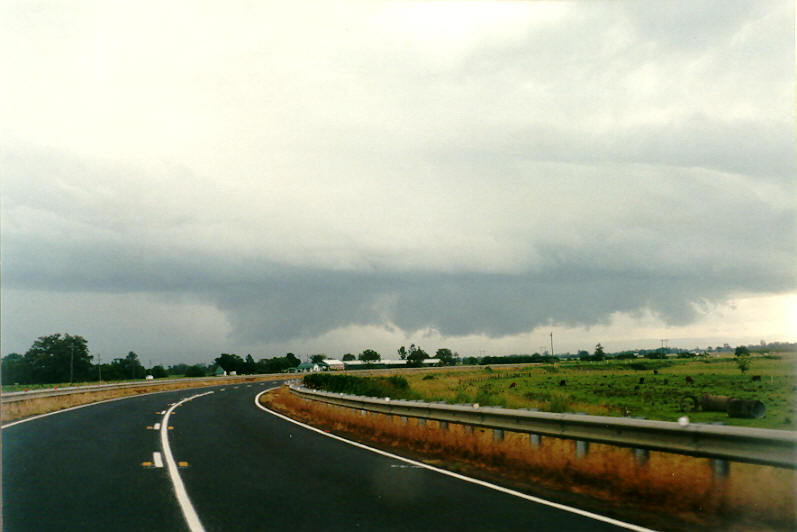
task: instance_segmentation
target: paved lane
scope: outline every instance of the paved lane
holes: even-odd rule
[[[617,530],[611,525],[534,503],[363,450],[318,434],[264,412],[254,405],[253,398],[260,390],[254,387],[226,390],[188,403],[178,409],[180,420],[174,422],[172,445],[176,457],[186,457],[192,465],[181,473],[187,489],[205,528],[210,531],[279,529],[324,530]]]
[[[176,461],[185,462],[178,471],[203,527],[208,531],[284,529],[313,530],[610,530],[615,526],[518,498],[347,445],[261,411],[254,404],[254,396],[274,383],[255,383],[161,393],[86,407],[12,426],[3,430],[3,530],[188,530],[166,468],[142,467],[142,462],[153,461],[153,452],[162,452],[159,431],[145,429],[163,420],[161,412],[180,400],[204,391],[215,391],[176,407],[170,419],[169,442]]]

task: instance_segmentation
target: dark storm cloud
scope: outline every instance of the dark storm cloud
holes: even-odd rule
[[[180,330],[189,331],[195,308],[210,305],[223,312],[205,312],[202,324],[225,321],[211,333],[223,337],[229,325],[236,346],[311,337],[353,325],[400,328],[408,333],[433,329],[445,336],[485,335],[493,338],[527,332],[540,325],[589,326],[608,322],[616,312],[639,316],[650,309],[670,325],[689,324],[700,314],[695,308],[745,295],[784,294],[794,290],[797,237],[794,197],[793,15],[788,2],[560,3],[511,4],[517,12],[502,12],[503,5],[398,5],[328,13],[310,21],[301,8],[280,19],[270,10],[226,10],[227,30],[208,40],[220,12],[205,5],[198,24],[176,28],[174,11],[142,42],[137,26],[149,13],[112,7],[92,13],[53,10],[51,20],[19,18],[20,26],[2,40],[32,44],[63,83],[42,80],[31,58],[20,54],[9,74],[19,105],[0,110],[15,139],[3,141],[3,288],[14,289],[17,302],[37,293],[25,316],[4,308],[19,323],[37,318],[45,329],[53,322],[45,294],[99,294],[119,302],[103,323],[127,323],[124,294],[148,295],[166,302],[158,312],[184,312]],[[60,42],[48,41],[52,29],[67,23]],[[439,32],[427,17],[446,25]],[[84,323],[93,311],[83,304]]]
[[[275,264],[229,261],[210,256],[174,259],[153,256],[143,257],[121,249],[60,247],[56,245],[28,242],[5,267],[4,281],[9,287],[59,291],[186,293],[213,304],[228,315],[236,341],[271,341],[316,336],[346,325],[396,325],[409,332],[433,328],[446,335],[482,334],[493,337],[515,334],[552,322],[572,326],[588,326],[605,322],[613,312],[635,313],[649,307],[670,324],[688,324],[695,316],[694,304],[720,300],[735,292],[779,292],[793,287],[794,277],[788,266],[773,262],[765,251],[739,246],[737,264],[728,264],[720,273],[685,271],[677,273],[634,267],[621,271],[590,266],[590,257],[568,258],[565,262],[543,273],[509,275],[505,274],[389,272],[340,272],[310,268],[288,268]],[[772,217],[770,230],[777,231],[785,222],[795,226],[793,213],[786,218]],[[561,250],[560,255],[567,256],[573,251]],[[545,253],[556,254],[559,250],[551,249]],[[680,259],[688,263],[688,254]],[[6,245],[17,246],[13,240]]]

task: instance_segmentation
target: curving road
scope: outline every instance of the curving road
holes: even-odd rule
[[[36,530],[264,530],[269,529],[328,530],[614,530],[637,528],[542,504],[430,470],[419,465],[359,448],[267,413],[255,406],[255,395],[276,384],[271,382],[165,392],[102,403],[3,427],[2,436],[2,529],[12,531]],[[174,478],[169,472],[169,454],[174,457]]]

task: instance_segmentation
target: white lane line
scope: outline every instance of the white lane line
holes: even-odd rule
[[[160,423],[155,423],[153,426],[153,430],[160,430]]]
[[[158,468],[162,468],[163,467],[163,463],[162,459],[161,454],[160,452],[153,452],[153,459],[154,467]]]
[[[173,485],[178,502],[187,524],[191,532],[204,532],[204,529],[186,491],[184,484],[179,474],[178,468],[171,451],[168,438],[168,421],[171,414],[174,409],[181,404],[202,396],[214,393],[213,390],[205,393],[195,395],[182,400],[172,406],[167,410],[161,423],[161,444],[168,471]]]
[[[417,467],[426,469],[461,480],[533,502],[607,523],[638,532],[655,532],[654,530],[618,520],[605,516],[536,497],[487,482],[469,477],[400,456],[334,435],[271,410],[261,405],[259,401],[260,396],[270,390],[265,390],[255,397],[255,405],[262,410],[290,422],[328,437],[368,451],[410,464]]]

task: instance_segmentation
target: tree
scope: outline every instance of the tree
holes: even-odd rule
[[[58,333],[47,336],[43,336],[38,338],[24,356],[25,364],[30,372],[30,383],[52,383],[88,380],[90,376],[91,362],[86,340],[80,336],[62,335]]]
[[[315,354],[311,356],[311,362],[315,364],[317,364],[323,361],[326,357],[324,354]]]
[[[734,355],[736,364],[741,373],[743,374],[750,368],[751,362],[751,357],[748,347],[743,346],[736,347]]]
[[[169,377],[168,376],[168,374],[165,368],[161,365],[155,365],[151,370],[150,374],[156,379]]]
[[[233,371],[237,373],[243,373],[245,366],[245,362],[239,355],[223,353],[213,361],[229,374]]]
[[[290,365],[287,367],[294,367],[299,366],[301,362],[293,353],[289,352],[285,355],[286,362]]]
[[[590,354],[585,350],[579,350],[577,354],[580,360],[585,361],[589,360],[590,356]]]
[[[26,384],[30,383],[31,375],[30,369],[25,359],[21,354],[16,353],[12,353],[2,358],[2,366],[0,370],[3,385],[12,384]]]
[[[351,361],[356,359],[356,358],[353,354],[349,353],[345,354],[344,354],[342,358],[343,361]]]
[[[373,362],[380,361],[381,357],[378,352],[372,349],[365,349],[358,357],[360,361],[369,362]]]
[[[280,373],[290,368],[298,366],[300,362],[292,353],[288,353],[285,357],[275,357],[268,359],[262,359],[258,361],[256,366],[259,373]]]
[[[604,349],[600,343],[597,343],[595,347],[594,356],[596,359],[601,360],[605,357],[605,354]]]
[[[407,356],[407,352],[406,347],[402,345],[397,349],[397,353],[399,356],[401,360],[405,360]]]
[[[442,366],[454,365],[455,361],[454,356],[450,349],[446,348],[441,348],[436,351],[436,356],[439,360],[439,365]]]
[[[140,362],[136,353],[132,351],[130,351],[123,361],[124,367],[124,378],[132,378],[130,379],[144,378],[146,374],[146,371],[144,367]]]
[[[251,354],[248,354],[244,362],[243,373],[248,374],[256,374],[257,370],[256,364]]]
[[[429,358],[428,354],[420,348],[420,346],[415,347],[415,344],[411,344],[407,357],[407,367],[418,367],[422,366],[424,360]]]

